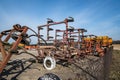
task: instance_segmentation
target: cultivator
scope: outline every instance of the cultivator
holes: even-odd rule
[[[92,55],[101,57],[104,56],[104,48],[109,47],[110,47],[112,43],[112,39],[107,36],[102,36],[88,35],[84,35],[85,31],[86,32],[88,31],[85,29],[77,29],[73,27],[69,26],[68,25],[69,22],[73,22],[75,20],[72,18],[68,19],[63,20],[65,21],[57,22],[53,22],[53,20],[52,20],[45,25],[42,25],[38,27],[38,35],[40,35],[41,28],[43,31],[43,27],[47,27],[47,40],[45,41],[53,41],[53,45],[51,46],[57,47],[52,49],[53,48],[48,49],[49,54],[46,56],[54,56],[55,59],[64,60],[68,61],[68,62],[72,63],[77,56],[77,58],[84,57],[86,56],[84,55]],[[65,30],[56,29],[55,34],[55,39],[53,40],[48,39],[50,38],[54,38],[49,36],[49,30],[54,30],[49,27],[53,25],[57,25],[60,24],[65,24]],[[41,54],[45,57],[46,55]],[[41,50],[40,48],[39,50]],[[44,53],[44,50],[43,51]]]
[[[43,63],[44,63],[45,68],[49,70],[53,69],[55,67],[56,61],[64,61],[70,63],[74,63],[76,59],[83,58],[87,55],[97,56],[100,57],[104,56],[105,52],[105,50],[103,49],[110,47],[112,44],[112,39],[107,36],[103,36],[87,35],[83,34],[88,31],[86,29],[78,28],[79,29],[69,26],[68,23],[70,22],[74,22],[74,19],[71,17],[69,17],[62,21],[58,22],[54,22],[53,20],[49,19],[48,18],[47,24],[39,26],[38,27],[38,33],[37,33],[33,30],[30,28],[26,26],[22,26],[17,24],[13,26],[13,29],[8,30],[1,32],[0,37],[0,46],[1,56],[0,69],[0,73],[1,73],[10,59],[12,55],[12,54],[16,54],[19,53],[18,47],[19,43],[21,43],[25,45],[30,45],[30,38],[31,36],[35,36],[38,37],[38,41],[36,49],[38,52],[38,56],[36,56],[37,60],[42,60],[44,59]],[[58,29],[55,30],[55,36],[50,36],[50,34],[54,29],[50,28],[52,27],[50,26],[57,25],[59,24],[65,24],[65,30],[60,30],[59,27],[57,27]],[[47,33],[47,39],[44,39],[45,32],[44,34],[41,34],[41,31],[44,30],[45,27],[47,30],[46,35]],[[28,35],[27,30],[28,32],[28,28],[29,29],[34,32],[34,35]],[[8,41],[11,37],[14,41],[14,43],[10,44]],[[50,61],[51,63],[51,65],[49,66],[47,66],[47,61]],[[6,45],[10,45],[10,47],[6,47]],[[51,43],[53,44],[49,45],[47,45]],[[4,35],[4,40],[3,38]],[[44,40],[44,44],[43,42]],[[50,43],[47,43],[48,42]]]

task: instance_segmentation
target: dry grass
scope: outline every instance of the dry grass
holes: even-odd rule
[[[114,50],[120,50],[120,44],[113,44]]]
[[[120,50],[114,50],[113,53],[112,62],[110,74],[110,80],[120,80]],[[118,46],[118,45],[117,44],[117,46]]]

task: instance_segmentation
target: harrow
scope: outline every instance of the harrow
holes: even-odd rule
[[[74,19],[71,17],[67,18],[65,18],[65,20],[59,22],[55,22],[51,19],[48,19],[47,24],[38,26],[38,32],[36,32],[32,29],[26,26],[22,26],[18,24],[14,25],[13,24],[13,29],[8,30],[0,32],[0,49],[1,53],[0,69],[0,73],[1,73],[10,59],[13,54],[17,54],[21,53],[18,51],[21,49],[25,50],[27,53],[27,49],[26,51],[23,45],[23,48],[20,47],[19,44],[27,45],[31,46],[30,45],[31,40],[30,37],[34,36],[38,38],[38,41],[35,49],[37,50],[38,56],[35,56],[37,61],[42,60],[43,60],[44,67],[49,70],[55,68],[56,62],[57,61],[64,61],[71,64],[75,62],[76,59],[83,58],[87,55],[89,56],[89,55],[101,57],[104,56],[105,52],[105,48],[109,48],[112,44],[112,38],[107,37],[109,36],[104,36],[88,35],[83,34],[88,31],[85,29],[72,27],[67,24],[70,22],[74,22]],[[58,29],[60,28],[58,26],[56,30],[55,31],[55,36],[50,36],[50,33],[54,31],[52,30],[55,30],[50,27],[54,25],[58,25],[61,24],[65,24],[65,30]],[[47,30],[46,35],[47,33],[47,39],[44,39],[44,34],[41,34],[41,31],[44,30],[45,27]],[[30,35],[27,33],[29,29],[30,30],[35,34]],[[15,40],[14,41],[11,45],[8,41],[11,39]],[[46,65],[51,62],[50,66]],[[8,46],[9,44],[9,48]]]

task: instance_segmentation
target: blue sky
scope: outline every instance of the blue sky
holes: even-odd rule
[[[69,24],[77,28],[84,28],[88,30],[87,34],[103,35],[107,35],[111,37],[115,40],[120,40],[120,0],[0,0],[0,31],[12,28],[12,24],[13,25],[18,23],[22,25],[26,25],[37,31],[37,26],[40,25],[45,24],[46,22],[46,18],[50,18],[56,21],[61,21],[70,16],[74,17],[75,21],[75,22]]]

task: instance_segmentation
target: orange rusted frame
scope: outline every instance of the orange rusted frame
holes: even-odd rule
[[[21,35],[19,35],[18,39],[16,41],[12,46],[10,50],[9,50],[7,54],[6,52],[3,45],[1,39],[0,42],[0,47],[3,58],[2,62],[1,60],[0,69],[0,74],[2,72],[10,58],[11,58],[12,54],[11,50],[12,52],[12,50],[16,50],[17,47],[20,42],[21,42],[22,38],[22,34],[25,34],[27,32],[28,28],[26,27],[23,28],[19,30],[22,30]],[[11,32],[14,30],[10,30],[12,31],[10,32],[5,40],[6,41],[7,41],[11,38],[10,37]]]

